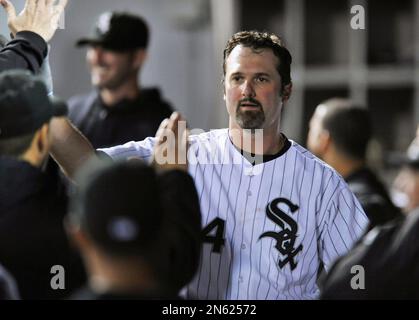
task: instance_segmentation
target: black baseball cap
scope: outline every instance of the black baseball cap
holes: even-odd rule
[[[46,123],[48,123],[52,117],[64,116],[67,112],[67,106],[65,102],[53,97],[49,97],[46,86],[41,78],[33,75],[28,71],[20,70],[12,70],[0,73],[0,140],[14,138],[36,132],[40,128]]]
[[[91,36],[78,40],[76,46],[97,45],[101,46],[106,49],[117,51],[126,51],[143,48],[147,48],[149,41],[149,29],[145,21],[141,17],[127,13],[121,12],[107,12],[100,15]]]
[[[117,162],[102,159],[90,161],[79,173],[77,179],[78,187],[72,198],[70,209],[70,220],[72,224],[78,226],[105,252],[118,256],[140,256],[152,248],[159,236],[164,215],[161,205],[159,185],[157,175],[154,169],[141,161]]]

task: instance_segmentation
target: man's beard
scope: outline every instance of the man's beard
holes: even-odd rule
[[[262,129],[264,123],[266,119],[263,109],[261,105],[257,100],[251,98],[247,98],[240,101],[237,108],[236,113],[236,121],[242,129],[248,129],[252,130],[258,129]],[[242,110],[242,104],[250,103],[259,106],[253,110]]]
[[[126,83],[130,77],[135,76],[137,75],[137,71],[132,68],[130,64],[126,64],[128,65],[121,66],[117,72],[109,79],[103,81],[96,84],[96,87],[100,90],[106,89],[111,90],[115,90]]]

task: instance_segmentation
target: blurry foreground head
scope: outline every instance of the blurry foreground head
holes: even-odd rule
[[[368,144],[372,136],[372,127],[369,113],[367,109],[354,105],[350,100],[343,98],[332,98],[318,105],[310,121],[307,145],[310,151],[320,158],[324,159],[331,150],[348,159],[355,160],[365,161]]]
[[[80,171],[78,179],[79,187],[72,201],[69,220],[71,233],[80,247],[91,276],[95,272],[94,261],[97,257],[102,257],[100,264],[119,262],[112,267],[124,266],[120,271],[122,275],[132,270],[132,283],[136,283],[136,277],[143,276],[147,277],[146,285],[176,293],[191,280],[197,269],[200,253],[200,214],[184,217],[184,212],[167,209],[177,205],[168,202],[165,192],[165,174],[157,174],[153,168],[140,161],[115,163],[99,162],[95,161]],[[130,288],[135,291],[142,288]]]
[[[59,100],[49,97],[47,89],[42,79],[33,75],[28,71],[18,70],[14,70],[4,72],[0,74],[0,156],[5,156],[18,158],[22,158],[28,161],[34,165],[39,166],[43,159],[47,156],[49,149],[49,123],[52,118],[65,115],[67,111],[66,104]]]

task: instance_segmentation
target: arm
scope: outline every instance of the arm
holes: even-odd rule
[[[353,246],[364,234],[367,226],[369,222],[361,206],[358,201],[347,186],[341,181],[336,186],[336,191],[329,190],[323,200],[327,200],[327,207],[321,210],[324,214],[320,220],[322,225],[320,227],[321,233],[320,242],[321,257],[325,267],[326,271],[328,271],[332,263],[339,257],[347,253]],[[333,192],[329,199],[329,192]]]
[[[22,31],[17,34],[14,40],[8,43],[0,52],[0,71],[11,69],[28,69],[34,73],[38,72],[47,54],[47,44],[38,34],[27,31]]]
[[[53,0],[27,0],[25,7],[21,13],[17,16],[16,11],[12,3],[7,0],[0,0],[0,3],[6,11],[8,18],[8,26],[15,39],[6,45],[0,53],[0,71],[16,68],[22,68],[37,72],[47,54],[47,47],[46,43],[51,39],[58,27],[58,21],[67,3],[67,0],[62,0],[55,6]]]
[[[50,125],[51,147],[50,152],[55,161],[59,164],[64,173],[71,178],[74,178],[75,174],[87,160],[96,156],[94,149],[90,143],[70,122],[67,118],[64,117],[60,118],[52,118]]]
[[[71,178],[75,178],[75,173],[91,158],[96,156],[95,150],[88,140],[74,127],[66,117],[52,119],[50,125],[51,147],[50,152],[55,161],[59,164],[64,173]],[[178,170],[187,171],[187,161],[186,157],[188,132],[186,129],[186,123],[181,121],[181,117],[178,113],[174,113],[171,117],[163,122],[157,134],[157,138],[160,142],[155,146],[153,164],[160,171]],[[173,158],[169,155],[174,153]]]

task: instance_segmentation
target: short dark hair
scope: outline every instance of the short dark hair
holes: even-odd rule
[[[29,148],[30,147],[35,135],[35,133],[31,133],[25,135],[12,138],[4,139],[0,139],[0,155],[3,156],[13,157],[16,158],[22,156]]]
[[[365,160],[367,151],[368,144],[372,136],[372,127],[370,115],[368,110],[359,106],[353,105],[348,105],[342,107],[330,108],[324,118],[322,125],[324,129],[328,131],[337,149],[345,155],[355,159],[360,159]]]
[[[282,83],[282,88],[291,83],[291,68],[292,58],[290,53],[287,48],[283,44],[281,38],[272,33],[255,31],[244,31],[234,34],[233,37],[228,41],[224,51],[223,72],[225,78],[226,72],[226,60],[236,46],[241,45],[252,49],[257,52],[259,50],[268,48],[272,50],[275,56],[279,57],[279,63],[277,67],[277,70],[281,77]]]

